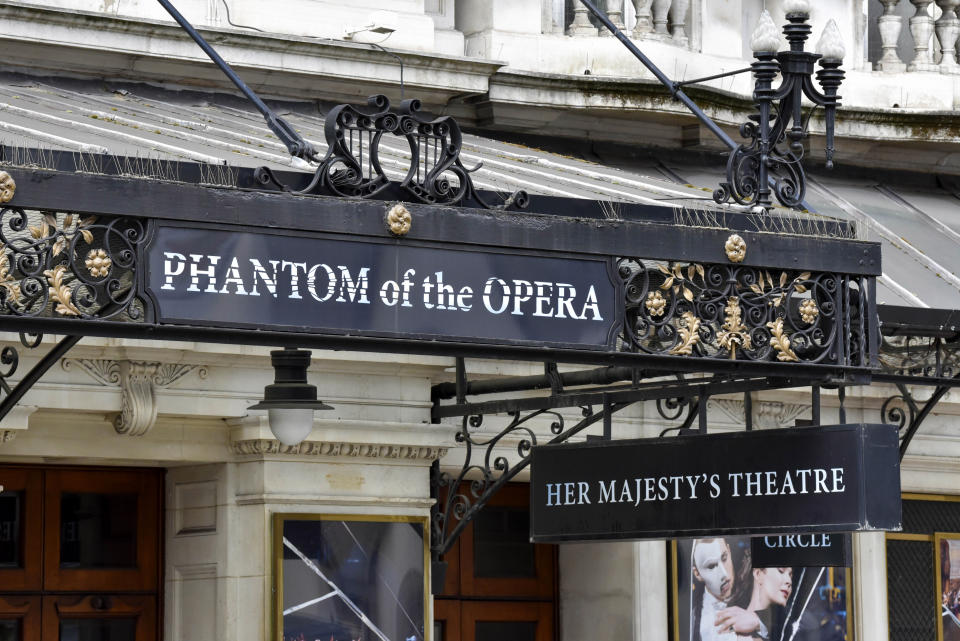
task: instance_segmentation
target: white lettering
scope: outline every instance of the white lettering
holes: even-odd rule
[[[486,281],[483,292],[483,302],[486,309],[493,314],[501,314],[506,310],[510,303],[510,290],[506,282],[499,278],[495,277],[491,277]],[[499,284],[501,291],[501,304],[498,310],[493,308],[490,298],[495,283]]]
[[[598,481],[600,488],[600,497],[597,503],[606,503],[617,502],[614,496],[616,480],[609,481],[609,486],[604,485],[604,481]]]
[[[560,504],[560,483],[546,483],[547,491],[547,506],[555,506]]]
[[[204,258],[203,255],[189,254],[192,261],[190,267],[191,283],[186,291],[200,291],[199,284],[199,278],[204,275],[208,280],[207,288],[203,291],[210,293],[217,293],[215,271],[215,267],[220,260],[220,256],[208,256],[207,258],[211,265],[206,269],[202,270],[198,268],[198,263]]]
[[[388,306],[391,307],[398,303],[400,295],[400,286],[395,281],[389,280],[384,282],[380,289],[380,298],[383,303]]]
[[[564,283],[557,283],[557,305],[556,318],[565,318],[569,317],[576,320],[582,319],[573,309],[573,302],[576,296],[576,290],[572,285]]]
[[[219,293],[224,294],[229,293],[228,288],[232,283],[236,288],[235,295],[248,295],[239,271],[238,259],[234,256],[227,271],[225,279]]]
[[[553,284],[549,282],[534,281],[536,290],[535,309],[533,316],[542,317],[553,317],[553,311],[550,307],[553,289]],[[543,308],[546,304],[546,309]]]
[[[513,282],[514,287],[513,296],[513,308],[512,315],[523,315],[521,308],[521,304],[529,300],[533,294],[533,285],[528,281],[515,279]],[[521,290],[523,290],[524,294],[521,294]]]
[[[593,309],[593,315],[592,320],[599,321],[603,321],[598,308],[598,301],[594,286],[591,285],[588,291],[584,305],[579,318],[584,319],[586,318],[588,309]]]
[[[336,291],[337,279],[333,270],[328,265],[320,263],[312,266],[307,274],[307,289],[311,296],[317,301],[323,303],[330,299]],[[316,287],[317,273],[318,269],[323,269],[326,274],[327,285],[325,294],[321,297],[318,293]]]
[[[175,290],[173,283],[173,278],[182,275],[186,266],[186,256],[175,252],[164,252],[164,278],[165,276],[164,284],[160,289],[167,290]],[[175,266],[172,262],[172,258],[179,261]]]
[[[843,476],[844,468],[831,468],[833,485],[832,491],[835,493],[840,493],[845,492],[845,486]]]
[[[370,302],[367,296],[369,266],[361,268],[358,274],[357,282],[355,283],[347,267],[341,265],[337,267],[340,271],[340,294],[336,300],[338,302],[346,302],[345,293],[350,302],[356,302],[360,304],[369,304]],[[359,291],[359,298],[357,301],[356,296]]]
[[[287,270],[289,267],[290,275],[291,292],[289,296],[290,299],[301,299],[302,297],[299,292],[299,276],[298,269],[306,273],[307,267],[305,262],[296,263],[288,261],[282,261],[281,266],[281,270]]]
[[[275,298],[277,297],[276,288],[277,274],[279,261],[273,260],[268,261],[272,268],[272,276],[269,276],[260,261],[256,259],[249,259],[254,271],[252,285],[250,293],[251,296],[259,296],[260,294],[257,288],[258,279],[262,281],[271,295]]]

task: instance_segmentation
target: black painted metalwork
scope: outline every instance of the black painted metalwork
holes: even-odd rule
[[[619,270],[624,282],[627,305],[623,338],[624,348],[642,353],[692,356],[701,358],[758,361],[827,363],[869,366],[876,360],[875,323],[870,323],[865,304],[868,297],[866,281],[834,273],[801,272],[797,270],[770,270],[733,264],[666,263],[633,259],[620,259]]]
[[[561,413],[543,409],[526,413],[519,411],[509,413],[509,420],[506,426],[495,434],[477,432],[485,420],[482,414],[463,416],[456,440],[465,449],[465,461],[460,471],[453,476],[434,467],[431,482],[438,500],[431,510],[431,549],[435,558],[446,554],[457,538],[473,517],[499,489],[529,465],[531,448],[538,444],[537,432],[531,427],[536,418],[549,420],[550,443],[560,443],[627,406],[628,402],[615,402],[611,400],[604,411],[594,413],[591,408],[583,410],[583,419],[568,428]],[[464,481],[469,481],[469,492],[465,494],[458,490]]]
[[[505,414],[509,413],[602,405],[606,394],[611,403],[632,403],[662,399],[688,399],[688,403],[699,406],[694,400],[722,394],[741,394],[747,391],[774,390],[801,386],[810,381],[800,378],[788,378],[768,376],[712,376],[705,378],[686,380],[654,380],[644,383],[616,386],[609,385],[601,387],[565,391],[561,394],[449,404],[433,404],[433,420],[452,417]],[[698,407],[691,411],[696,415]]]
[[[345,104],[336,106],[327,115],[325,125],[327,153],[321,158],[312,144],[301,137],[293,127],[277,114],[257,96],[215,50],[168,0],[157,0],[163,7],[263,116],[268,126],[284,144],[292,156],[318,164],[312,179],[305,188],[296,189],[285,183],[268,167],[259,167],[254,175],[261,184],[300,194],[320,194],[343,197],[372,198],[392,185],[379,162],[379,144],[385,134],[404,137],[410,148],[411,161],[406,175],[399,184],[402,189],[421,203],[455,205],[467,200],[489,209],[525,208],[529,199],[525,191],[517,190],[500,204],[491,205],[477,193],[470,175],[481,167],[482,163],[468,169],[461,163],[462,135],[458,123],[451,117],[427,118],[418,113],[421,107],[419,99],[403,100],[397,110],[391,110],[387,96],[375,95],[368,99],[368,112]],[[404,88],[402,59],[379,46],[374,45],[401,61],[401,96]]]
[[[789,13],[783,31],[790,44],[790,50],[781,52],[755,51],[756,62],[752,65],[756,84],[753,96],[758,113],[740,127],[740,135],[748,141],[736,147],[728,158],[726,179],[714,193],[716,202],[735,202],[746,206],[758,205],[767,209],[772,205],[771,190],[781,204],[787,207],[798,208],[802,206],[806,188],[805,175],[801,162],[804,151],[802,142],[807,136],[801,101],[805,97],[825,110],[826,168],[833,168],[835,113],[841,99],[837,92],[844,77],[840,60],[822,58],[820,54],[803,51],[811,30],[805,13]],[[814,66],[819,59],[820,68],[815,74],[823,91],[818,91],[813,84]],[[780,86],[773,89],[773,82],[779,73],[782,79]]]
[[[137,321],[143,320],[143,302],[137,296],[136,284],[139,247],[145,236],[144,221],[130,217],[103,217],[45,211],[30,211],[15,207],[5,207],[0,210],[0,314],[29,318],[50,317]]]
[[[912,441],[925,421],[947,393],[955,387],[960,386],[960,373],[956,373],[950,383],[936,386],[928,399],[920,404],[902,381],[896,383],[899,393],[891,396],[884,400],[880,410],[881,420],[888,423],[897,425],[900,435],[900,458],[903,459]],[[922,378],[916,382],[924,383]]]
[[[144,222],[134,217],[103,217],[45,211],[31,211],[16,207],[0,207],[0,314],[26,318],[49,317],[136,321],[143,321],[143,302],[137,295],[139,247],[145,236]]]
[[[881,313],[884,335],[882,339],[880,360],[881,372],[874,375],[877,382],[890,383],[896,386],[898,393],[886,398],[880,408],[881,420],[899,426],[901,460],[924,422],[950,389],[960,386],[960,339],[955,312],[948,310],[917,310],[902,308],[890,308]],[[917,401],[909,386],[926,386],[934,388],[930,396],[924,403]]]
[[[83,335],[69,335],[64,337],[45,354],[34,367],[11,388],[8,379],[16,372],[19,362],[19,353],[15,347],[5,346],[0,354],[0,364],[6,366],[7,370],[0,373],[0,387],[4,393],[0,402],[0,421],[20,402],[23,397],[40,379],[54,365],[78,342],[82,339]],[[32,335],[29,339],[21,332],[21,344],[28,349],[35,349],[41,344],[42,334]]]
[[[344,197],[368,198],[377,196],[393,184],[384,171],[379,158],[379,147],[385,135],[403,137],[410,148],[410,164],[399,186],[417,201],[429,204],[454,205],[469,200],[491,209],[524,208],[529,200],[525,191],[517,190],[500,205],[492,205],[481,198],[474,186],[470,174],[480,168],[482,163],[472,168],[465,167],[460,159],[463,142],[460,127],[452,117],[426,118],[419,113],[420,100],[404,100],[395,111],[386,96],[376,95],[368,98],[368,110],[362,111],[350,105],[338,105],[327,114],[325,122],[327,154],[321,159],[312,179],[306,187],[297,190],[284,183],[268,167],[259,167],[254,176],[264,185],[269,185],[298,194],[321,194]]]

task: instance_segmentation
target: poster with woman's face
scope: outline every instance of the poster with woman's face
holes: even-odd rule
[[[940,596],[940,616],[938,624],[938,641],[960,641],[960,534],[944,534],[938,533],[935,537],[935,543],[939,562],[938,583],[938,592]]]
[[[847,577],[844,568],[801,568],[797,567],[755,568],[751,564],[750,537],[720,537],[676,541],[675,641],[850,641],[847,605]]]

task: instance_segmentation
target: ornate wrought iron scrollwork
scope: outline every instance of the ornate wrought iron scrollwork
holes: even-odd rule
[[[368,111],[362,111],[350,105],[337,105],[326,115],[325,136],[328,148],[324,158],[311,158],[319,164],[310,183],[304,189],[294,190],[282,183],[268,167],[260,167],[255,174],[259,181],[297,194],[324,194],[344,197],[367,198],[376,196],[393,184],[384,170],[380,158],[380,146],[386,135],[404,138],[408,146],[410,158],[406,174],[399,184],[413,199],[427,204],[456,205],[468,199],[490,209],[524,208],[529,200],[525,191],[515,191],[502,205],[494,206],[482,201],[474,187],[471,174],[481,167],[481,163],[472,168],[465,167],[460,159],[463,143],[461,130],[457,122],[450,116],[428,119],[420,116],[420,100],[406,100],[394,111],[385,95],[375,95],[368,98]]]
[[[529,464],[531,449],[539,443],[537,433],[529,423],[534,419],[550,418],[549,432],[541,432],[541,436],[550,436],[550,443],[561,442],[603,419],[605,412],[594,412],[590,406],[581,407],[582,420],[568,428],[562,415],[547,408],[524,414],[518,411],[509,413],[510,420],[507,425],[493,436],[471,434],[485,421],[481,415],[464,416],[455,440],[463,445],[464,463],[457,474],[450,474],[435,468],[431,481],[439,497],[431,512],[431,539],[433,552],[438,555],[445,554],[473,516],[502,485],[508,482]],[[628,404],[613,404],[608,411],[616,412]],[[465,494],[460,488],[468,480],[468,489]],[[482,460],[478,460],[478,451],[482,453]]]
[[[799,207],[805,196],[805,174],[801,163],[802,151],[798,154],[780,147],[785,142],[787,119],[779,117],[779,109],[777,120],[765,144],[759,126],[754,122],[743,123],[740,128],[740,135],[749,142],[740,145],[730,153],[726,168],[726,179],[713,194],[714,200],[719,203],[732,201],[745,206],[758,205],[769,206],[769,187],[766,180],[761,181],[764,174],[775,176],[773,190],[780,204],[789,207]],[[760,164],[766,165],[763,172]]]
[[[625,290],[626,310],[622,349],[650,354],[762,361],[816,363],[838,365],[869,366],[872,348],[867,341],[864,282],[839,274],[786,270],[772,271],[750,266],[649,261],[625,258],[618,263]]]
[[[137,298],[135,286],[139,245],[145,237],[144,223],[136,218],[84,216],[68,213],[26,211],[15,207],[0,208],[0,314],[30,317],[116,318],[121,316],[130,321],[143,321],[143,302]]]

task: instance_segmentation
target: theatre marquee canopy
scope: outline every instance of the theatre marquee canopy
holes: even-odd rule
[[[16,190],[0,212],[0,329],[18,331],[193,340],[613,364],[684,371],[783,372],[812,378],[864,374],[875,364],[878,340],[874,291],[880,265],[879,244],[848,239],[761,232],[751,216],[722,212],[723,228],[675,226],[673,208],[643,207],[629,219],[617,220],[388,201],[346,199],[12,166],[4,167]]]

